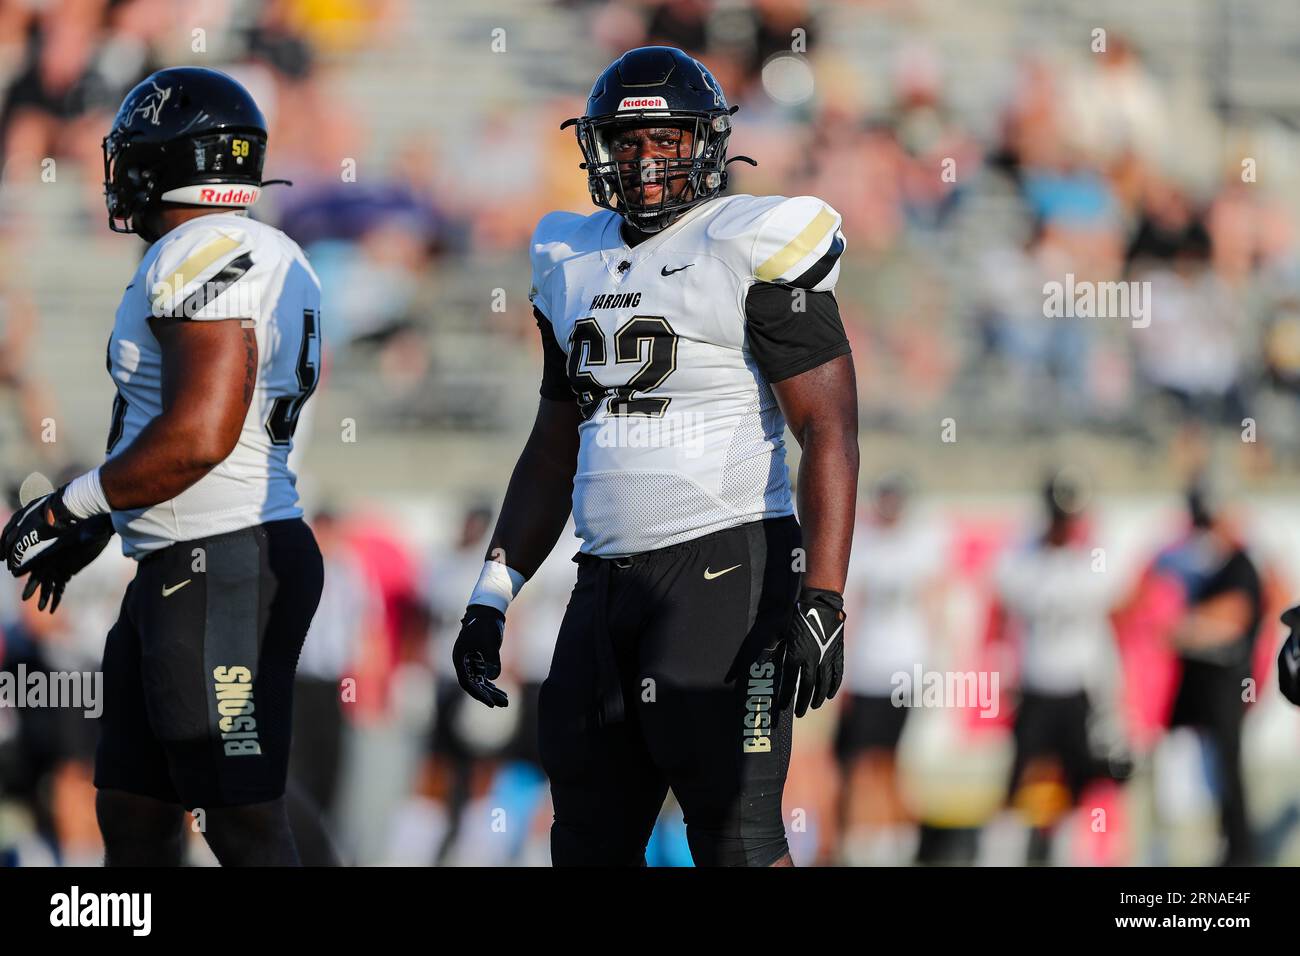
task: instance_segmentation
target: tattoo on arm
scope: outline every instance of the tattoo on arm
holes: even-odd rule
[[[257,375],[257,342],[254,328],[245,326],[242,330],[245,348],[245,376],[243,390],[243,401],[246,406],[251,403]]]

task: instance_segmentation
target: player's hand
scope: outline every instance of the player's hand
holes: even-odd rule
[[[78,522],[70,533],[60,537],[38,555],[28,560],[20,572],[29,576],[21,599],[26,600],[40,588],[38,610],[44,611],[47,606],[51,615],[57,609],[68,581],[96,559],[104,550],[115,533],[110,514],[103,514]]]
[[[1291,629],[1288,637],[1282,647],[1278,657],[1278,685],[1281,692],[1293,705],[1300,706],[1300,605],[1289,609],[1282,614],[1281,621]]]
[[[795,706],[795,717],[803,717],[809,708],[817,709],[828,699],[832,699],[840,687],[844,670],[843,630],[845,618],[842,595],[828,590],[804,588],[801,592],[785,643],[785,654],[780,695],[780,707],[785,708],[795,696],[796,684],[799,690]]]
[[[71,532],[78,522],[63,503],[63,488],[33,500],[13,514],[0,535],[0,551],[10,571],[16,578],[26,573],[28,565],[55,541]]]
[[[96,559],[104,550],[115,533],[111,516],[104,514],[77,522],[70,532],[55,539],[43,550],[34,556],[29,555],[15,576],[28,575],[28,580],[22,594],[22,600],[26,601],[39,591],[38,610],[54,613],[59,604],[68,581]]]
[[[22,593],[22,600],[26,601],[39,591],[38,610],[55,613],[68,581],[101,554],[114,533],[111,516],[106,514],[82,521],[73,517],[63,504],[61,490],[34,500],[14,514],[0,536],[0,552],[14,577],[28,576],[28,580]]]
[[[462,621],[462,628],[453,648],[453,660],[459,684],[469,695],[490,707],[508,707],[508,695],[491,682],[501,675],[500,651],[504,628],[504,615],[494,607],[478,604],[470,604]]]

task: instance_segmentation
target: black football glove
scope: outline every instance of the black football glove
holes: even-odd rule
[[[832,591],[805,587],[800,594],[786,639],[780,705],[784,709],[795,696],[796,683],[798,688],[795,711],[796,717],[803,717],[809,708],[817,709],[828,699],[832,699],[840,687],[844,670],[843,630],[845,618],[842,595]]]
[[[508,695],[491,682],[501,675],[500,648],[503,640],[504,616],[497,608],[479,604],[470,604],[461,622],[462,627],[453,648],[453,660],[459,684],[466,693],[490,707],[508,707]]]
[[[51,615],[57,609],[68,581],[95,560],[107,546],[114,534],[111,515],[103,514],[79,521],[72,532],[57,539],[38,555],[29,559],[19,573],[30,575],[22,596],[25,601],[40,588],[38,610],[45,610],[48,602]]]
[[[38,609],[55,612],[68,581],[96,558],[103,551],[113,534],[111,515],[104,514],[83,521],[72,516],[62,501],[63,488],[34,500],[16,512],[0,534],[0,552],[14,577],[29,576],[22,595],[24,601],[40,590]]]
[[[1278,657],[1278,686],[1284,697],[1294,705],[1300,706],[1300,605],[1289,609],[1282,614],[1281,621],[1292,630],[1283,645]]]
[[[71,532],[77,521],[64,504],[62,498],[64,488],[32,500],[13,514],[0,535],[0,551],[11,573],[18,577],[24,573],[24,564],[49,547],[49,543]]]

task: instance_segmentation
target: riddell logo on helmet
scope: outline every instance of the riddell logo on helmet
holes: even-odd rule
[[[667,109],[668,105],[665,97],[655,96],[653,97],[628,97],[623,99],[620,103],[618,109],[622,110],[645,109],[652,108]]]
[[[250,204],[257,199],[257,191],[242,187],[235,187],[224,189],[205,187],[199,193],[199,201],[206,203],[235,205],[240,204]]]
[[[164,201],[177,203],[222,206],[246,206],[254,204],[260,196],[260,187],[248,184],[195,184],[177,187],[164,192],[159,198]]]

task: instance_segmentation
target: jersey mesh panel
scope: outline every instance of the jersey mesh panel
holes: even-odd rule
[[[734,509],[747,513],[785,509],[787,504],[782,477],[784,471],[781,453],[773,449],[774,437],[780,435],[779,409],[769,388],[763,387],[746,411],[734,431],[724,464],[720,497]]]
[[[717,520],[719,513],[718,502],[692,482],[672,475],[626,472],[579,476],[575,484],[575,521],[593,553],[630,554],[669,546],[709,533],[738,525],[754,518],[753,514],[736,514],[733,519]],[[708,528],[701,529],[701,521],[708,521]]]

